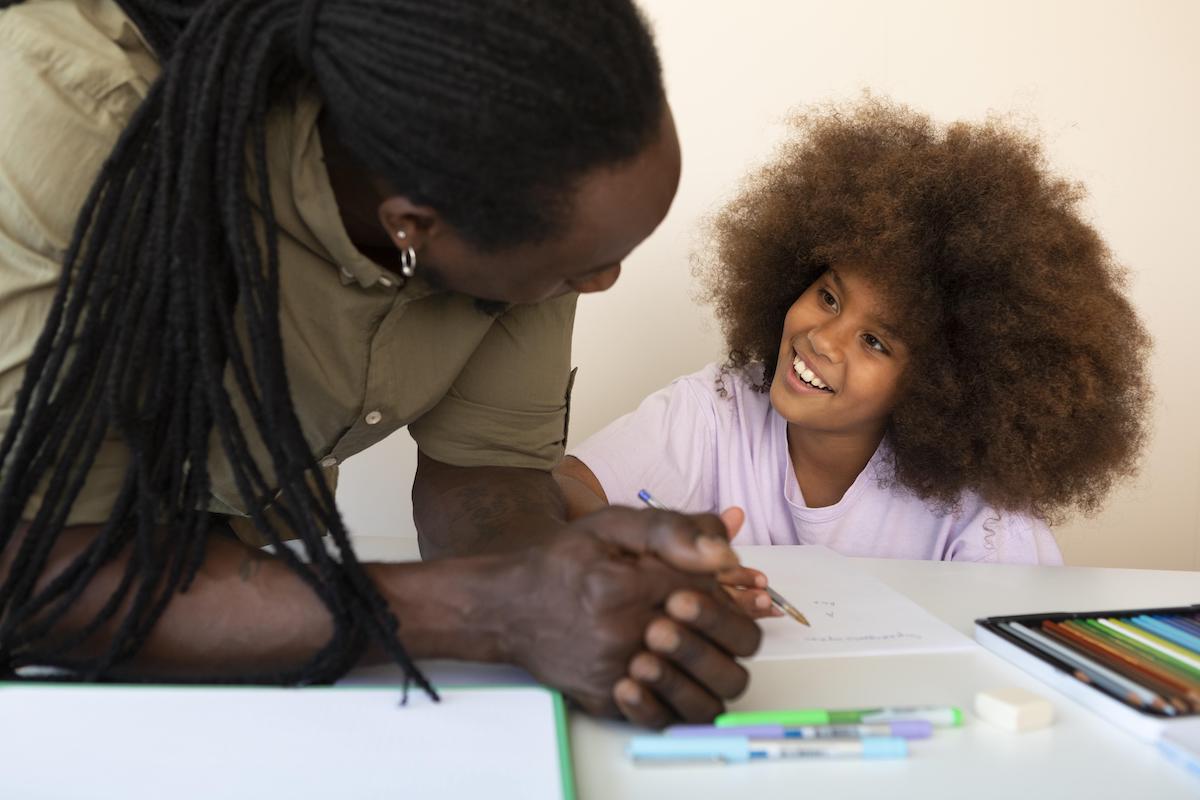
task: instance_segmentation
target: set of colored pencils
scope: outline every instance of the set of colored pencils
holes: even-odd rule
[[[1038,654],[1088,683],[1143,711],[1169,717],[1200,713],[1200,611],[1189,609],[1119,615],[1054,615],[1060,618],[1010,620],[998,622],[999,628]]]

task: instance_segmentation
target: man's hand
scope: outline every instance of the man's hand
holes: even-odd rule
[[[679,720],[706,722],[722,710],[725,701],[743,692],[749,676],[735,659],[753,654],[762,636],[756,624],[732,603],[714,576],[737,565],[721,520],[711,515],[688,516],[653,510],[638,511],[614,507],[575,521],[542,546],[509,556],[512,566],[506,579],[489,587],[497,605],[488,611],[505,626],[505,657],[529,670],[537,679],[561,689],[590,713],[606,715],[621,713],[635,723],[657,727]],[[638,683],[627,677],[632,670]]]

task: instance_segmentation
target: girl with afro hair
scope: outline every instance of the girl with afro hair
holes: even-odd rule
[[[1083,189],[1050,173],[1037,140],[997,121],[942,126],[903,106],[869,97],[854,106],[826,108],[795,119],[795,136],[713,221],[713,245],[697,266],[729,345],[727,361],[678,379],[574,449],[556,473],[575,516],[607,503],[637,505],[642,487],[674,509],[746,514],[735,544],[820,544],[850,556],[1056,564],[1062,559],[1048,526],[1071,511],[1094,512],[1116,480],[1131,473],[1145,435],[1147,388],[1134,378],[1148,362],[1149,338],[1125,295],[1123,271],[1079,210]]]

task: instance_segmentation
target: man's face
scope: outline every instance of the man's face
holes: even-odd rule
[[[619,278],[622,260],[662,222],[674,197],[680,176],[680,151],[672,116],[667,108],[657,138],[632,160],[615,168],[601,168],[585,175],[578,185],[565,232],[545,242],[505,249],[496,253],[480,252],[444,224],[439,235],[429,237],[420,254],[420,274],[435,285],[481,299],[509,303],[533,303],[572,291],[591,292],[607,290]]]

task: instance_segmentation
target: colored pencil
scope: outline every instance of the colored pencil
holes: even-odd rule
[[[1171,616],[1163,615],[1161,616],[1155,616],[1154,618],[1200,637],[1200,623],[1181,616]]]
[[[1200,636],[1200,619],[1196,619],[1182,615],[1175,615],[1171,616],[1165,615],[1155,617]]]
[[[1002,628],[1022,639],[1044,653],[1048,653],[1113,694],[1136,707],[1149,707],[1168,715],[1178,715],[1177,709],[1155,693],[1083,655],[1051,639],[1045,634],[1031,629],[1019,623],[1003,623]]]
[[[1104,642],[1084,628],[1045,620],[1042,627],[1049,634],[1058,636],[1068,644],[1085,651],[1099,662],[1120,673],[1156,693],[1180,712],[1185,713],[1200,710],[1200,692],[1193,691],[1185,684],[1157,671],[1143,659],[1119,650],[1115,645]]]
[[[1140,615],[1130,618],[1129,622],[1152,632],[1169,641],[1194,652],[1200,652],[1200,637],[1169,624],[1146,615]]]
[[[1074,620],[1067,622],[1069,626],[1080,626],[1098,638],[1111,644],[1119,649],[1141,657],[1175,680],[1200,690],[1200,671],[1191,670],[1180,662],[1172,661],[1151,648],[1127,637],[1120,636],[1091,619],[1085,620]]]
[[[1116,619],[1110,618],[1097,618],[1099,623],[1113,630],[1139,641],[1171,658],[1182,662],[1194,668],[1200,669],[1200,655],[1190,653],[1184,649],[1143,630]]]

